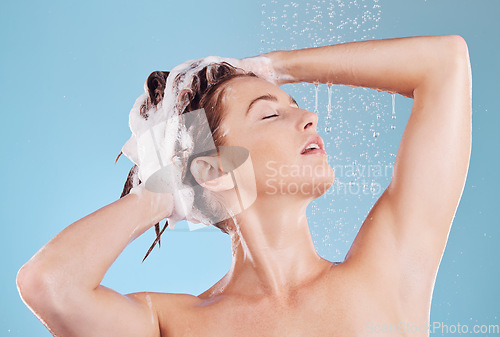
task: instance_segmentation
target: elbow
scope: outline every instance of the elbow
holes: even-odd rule
[[[449,35],[450,53],[452,54],[449,56],[450,60],[452,74],[451,79],[455,79],[459,84],[459,87],[462,92],[462,97],[466,98],[468,109],[466,109],[469,115],[472,113],[472,80],[471,67],[467,43],[464,38],[458,35]]]
[[[22,300],[28,305],[30,304],[37,298],[37,294],[43,293],[42,281],[40,278],[38,273],[34,271],[34,267],[32,267],[25,263],[19,270],[16,277],[16,284],[18,292]]]
[[[446,63],[444,69],[448,68],[455,73],[457,73],[465,77],[469,82],[471,78],[469,53],[467,44],[465,40],[462,36],[458,35],[448,35],[443,37],[445,38],[443,54],[444,52],[446,59]]]
[[[444,37],[447,39],[448,46],[449,45],[453,52],[459,56],[465,57],[466,55],[468,58],[468,48],[467,44],[465,40],[462,36],[458,35],[448,35]]]
[[[73,308],[77,307],[82,303],[82,299],[88,298],[88,294],[82,291],[78,291],[74,286],[71,286],[72,282],[60,277],[61,272],[59,271],[48,269],[41,265],[37,264],[32,261],[29,261],[19,269],[16,278],[16,283],[19,295],[27,307],[40,319],[50,316],[62,317],[71,313]]]
[[[427,70],[423,72],[420,84],[422,86],[434,88],[455,88],[463,92],[467,90],[470,95],[472,79],[468,49],[466,41],[460,35],[446,35],[444,36],[432,36],[427,46],[428,64]]]
[[[38,306],[52,302],[53,300],[56,286],[49,280],[51,279],[50,275],[36,266],[32,265],[28,262],[19,269],[16,278],[16,283],[17,289],[21,298],[26,305],[30,307]]]

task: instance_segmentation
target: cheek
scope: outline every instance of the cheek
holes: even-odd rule
[[[290,165],[296,163],[296,158],[286,146],[282,145],[278,146],[274,146],[268,143],[264,143],[254,147],[250,150],[251,155],[256,167],[262,172],[266,172],[275,167],[279,165]]]
[[[256,184],[260,185],[265,184],[265,181],[271,177],[275,177],[286,168],[297,164],[297,149],[293,148],[293,136],[282,129],[270,128],[263,128],[250,130],[248,129],[237,130],[233,133],[233,127],[229,133],[234,138],[237,134],[238,145],[245,147],[250,153],[252,163],[255,175]]]

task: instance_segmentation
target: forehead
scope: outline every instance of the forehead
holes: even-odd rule
[[[243,108],[250,101],[257,96],[268,93],[271,93],[279,97],[280,95],[287,96],[289,95],[277,86],[261,78],[245,76],[234,78],[227,82],[224,94],[224,99],[227,104],[243,104]]]

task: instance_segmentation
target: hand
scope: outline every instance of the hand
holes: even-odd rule
[[[145,183],[141,183],[130,190],[129,194],[134,194],[138,196],[141,201],[143,201],[146,208],[150,215],[151,220],[152,224],[156,223],[164,219],[169,217],[173,214],[174,208],[174,198],[172,193],[160,193],[152,192],[145,188]]]
[[[150,206],[150,212],[152,220],[156,223],[166,218],[170,218],[174,215],[175,203],[174,197],[173,193],[162,193],[152,192],[146,189],[143,182],[130,191],[130,194],[137,194],[140,198],[145,200],[145,204]],[[197,224],[201,222],[194,218],[189,214],[186,216],[186,220],[192,223]],[[176,224],[171,224],[170,227],[174,226]]]

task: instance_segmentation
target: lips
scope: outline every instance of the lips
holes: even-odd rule
[[[321,137],[317,135],[310,138],[308,140],[304,145],[301,151],[301,154],[305,154],[322,153],[326,154],[326,153],[324,149],[324,143]],[[310,149],[306,150],[309,145],[314,143],[319,146],[319,149]]]

